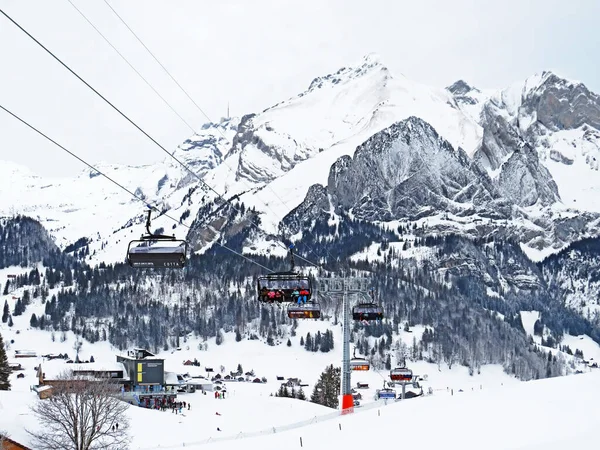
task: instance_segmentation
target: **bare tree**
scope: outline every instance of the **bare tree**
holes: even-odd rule
[[[9,436],[7,432],[3,430],[0,430],[0,449],[2,449],[4,448],[4,444]]]
[[[40,426],[34,431],[26,430],[33,438],[34,448],[42,450],[123,450],[128,448],[129,437],[128,433],[129,423],[125,412],[130,405],[118,399],[120,388],[108,379],[100,379],[87,376],[75,375],[70,372],[65,372],[59,376],[50,399],[38,401],[30,409],[38,417]]]

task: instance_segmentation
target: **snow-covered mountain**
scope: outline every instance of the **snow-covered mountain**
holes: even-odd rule
[[[334,182],[339,207],[347,207],[364,219],[383,221],[427,219],[430,226],[457,232],[478,230],[479,236],[510,228],[530,257],[539,259],[597,231],[600,218],[598,163],[600,156],[600,99],[582,84],[568,81],[548,71],[496,92],[483,92],[461,80],[444,89],[433,89],[390,72],[376,55],[368,55],[357,65],[314,79],[305,91],[262,112],[203,126],[201,133],[188,139],[172,153],[213,189],[209,189],[169,156],[159,165],[132,167],[101,163],[98,168],[187,226],[203,223],[215,208],[216,191],[228,199],[235,198],[256,210],[267,233],[282,233],[281,220],[296,208],[314,215],[312,202],[320,184],[330,191]],[[89,238],[90,263],[123,260],[125,243],[142,232],[144,205],[88,169],[71,179],[42,179],[10,164],[1,164],[0,215],[23,213],[40,220],[63,249],[80,238]],[[185,237],[187,229],[162,216],[152,225]],[[277,252],[276,247],[253,242],[259,252]],[[210,239],[194,243],[196,251],[204,248]],[[366,170],[361,163],[378,163]],[[468,220],[452,221],[452,214]],[[300,231],[283,228],[284,234]]]

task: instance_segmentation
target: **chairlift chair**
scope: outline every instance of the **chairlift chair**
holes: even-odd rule
[[[378,398],[381,399],[396,399],[396,391],[390,388],[384,388],[380,390],[379,390],[377,394]]]
[[[353,320],[358,321],[374,321],[383,319],[383,309],[378,305],[374,303],[361,303],[355,306],[354,305],[352,312]]]
[[[288,307],[287,312],[289,318],[298,319],[319,319],[321,316],[321,309],[319,304],[315,302],[311,301],[306,303],[298,304],[291,303]]]
[[[188,243],[184,240],[177,239],[173,236],[154,234],[150,233],[151,219],[151,209],[149,209],[146,224],[146,228],[147,234],[142,235],[140,239],[131,241],[128,246],[127,255],[127,261],[130,266],[136,268],[181,268],[185,267],[187,261]]]
[[[350,361],[350,369],[353,371],[366,371],[370,370],[370,363],[364,358],[356,357],[355,352],[356,354],[356,349],[354,349],[354,352],[353,357]]]
[[[409,382],[413,379],[413,374],[412,370],[404,367],[398,367],[391,370],[390,373],[390,379],[395,382]]]
[[[312,296],[312,283],[309,277],[303,275],[295,271],[295,267],[293,251],[293,243],[289,250],[291,266],[290,271],[282,272],[277,272],[260,276],[257,283],[258,291],[258,300],[262,302],[271,303],[275,302],[281,303],[297,301],[297,297],[292,294],[296,289],[300,289],[300,295],[306,298],[307,302],[311,300]]]
[[[369,290],[369,296],[372,300],[368,302],[359,303],[353,307],[352,312],[353,320],[358,321],[374,321],[383,319],[383,309],[380,305],[375,302],[375,292],[373,288]]]

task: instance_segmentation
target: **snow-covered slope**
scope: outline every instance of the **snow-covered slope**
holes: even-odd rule
[[[482,147],[475,156],[489,171],[491,176],[496,176],[507,170],[505,164],[513,153],[522,148],[525,143],[535,150],[541,162],[556,182],[562,203],[568,207],[585,211],[600,212],[599,192],[600,180],[598,169],[600,158],[600,96],[588,90],[582,83],[566,80],[551,72],[543,72],[498,92],[487,101],[483,108],[481,123],[485,130]]]
[[[511,224],[525,230],[524,248],[532,258],[539,259],[575,240],[595,232],[600,210],[598,169],[600,157],[600,99],[582,84],[565,80],[547,71],[497,92],[481,91],[461,80],[445,89],[431,88],[391,73],[376,55],[368,55],[356,65],[313,80],[305,91],[262,112],[203,126],[201,133],[185,141],[173,154],[210,186],[200,185],[195,177],[168,156],[163,163],[152,166],[125,167],[101,163],[99,168],[150,203],[160,207],[184,227],[165,217],[157,218],[152,226],[185,237],[191,224],[198,218],[200,223],[214,209],[215,191],[228,199],[237,198],[256,210],[266,231],[280,234],[280,221],[304,201],[312,185],[327,183],[331,166],[343,156],[353,156],[357,148],[381,131],[412,116],[428,123],[458,154],[460,147],[468,159],[498,185],[503,199],[516,206]],[[73,179],[44,180],[8,163],[0,166],[0,215],[27,214],[40,219],[62,248],[82,237],[91,238],[89,263],[123,261],[126,243],[143,232],[143,205],[88,169]],[[434,177],[443,180],[438,189],[454,189],[452,185],[424,151],[422,163]],[[211,236],[194,244],[198,251],[216,237]],[[257,241],[252,244],[260,252],[275,250]],[[449,212],[433,208],[428,213],[430,217]],[[576,215],[577,223],[563,221]]]
[[[268,375],[269,381],[265,384],[243,383],[227,383],[228,396],[223,400],[199,393],[180,394],[178,398],[192,404],[182,415],[130,406],[127,412],[131,422],[131,449],[173,448],[201,448],[205,445],[225,450],[243,448],[278,449],[299,447],[301,438],[304,449],[327,449],[338,445],[389,446],[397,423],[410,424],[410,432],[402,435],[403,445],[418,447],[426,434],[429,446],[462,449],[479,449],[484,441],[487,448],[559,449],[558,445],[590,444],[600,423],[593,409],[600,399],[599,372],[522,383],[510,378],[497,367],[483,367],[481,375],[469,376],[465,368],[457,367],[439,372],[435,366],[421,363],[428,373],[433,394],[408,401],[393,403],[372,402],[356,408],[354,414],[342,416],[334,410],[299,400],[271,397],[270,393],[277,390],[278,383]],[[226,365],[226,370],[233,370],[239,361],[246,371],[253,367],[257,374],[276,373],[283,376],[303,376],[298,370],[320,372],[325,355],[312,354],[296,347],[272,349],[281,353],[257,360],[253,347],[265,345],[257,342],[233,343],[228,336],[223,346],[217,347],[210,340],[208,352],[193,351],[196,341],[188,341],[189,349],[163,355],[170,368],[193,355],[205,366]],[[25,428],[34,429],[39,425],[28,408],[38,399],[28,388],[36,382],[32,366],[40,363],[39,359],[20,359],[26,368],[23,380],[12,374],[13,391],[0,392],[0,429],[7,431],[10,437],[24,444],[30,442]],[[87,357],[92,351],[97,361],[115,360],[107,346],[84,344],[82,351]],[[72,337],[69,333],[66,342],[41,346],[46,351],[71,351]],[[366,381],[374,385],[378,376],[366,372],[361,378],[372,376]],[[555,420],[561,416],[561,427],[543,427]],[[498,423],[502,423],[510,432],[497,434]],[[280,358],[285,354],[296,357],[295,361]],[[234,352],[232,346],[244,346],[242,351]],[[430,434],[431,423],[436,424],[436,433]],[[147,430],[168,430],[158,434]]]

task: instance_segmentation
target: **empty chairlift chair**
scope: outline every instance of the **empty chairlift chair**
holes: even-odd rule
[[[149,210],[146,225],[147,235],[142,235],[140,239],[131,241],[128,246],[127,257],[127,261],[130,266],[136,268],[181,268],[185,267],[187,260],[188,243],[184,240],[178,240],[173,236],[159,235],[150,233],[151,210]]]
[[[378,398],[381,399],[395,399],[396,397],[396,391],[390,388],[384,388],[380,390],[379,390],[377,394]]]
[[[354,321],[377,321],[383,319],[383,309],[380,305],[375,302],[375,291],[372,287],[369,291],[369,300],[371,301],[360,303],[353,307],[352,313]]]
[[[352,312],[353,320],[358,321],[374,321],[383,319],[383,311],[382,307],[374,303],[361,303],[355,306],[354,305]]]
[[[352,358],[350,361],[350,369],[353,371],[366,371],[370,370],[370,363],[364,358]]]
[[[370,370],[370,363],[364,358],[356,357],[356,349],[354,349],[353,357],[350,361],[350,369],[353,371],[366,371]]]
[[[292,303],[288,306],[287,313],[289,318],[300,319],[319,319],[321,316],[321,309],[319,304],[315,302],[311,301],[304,304],[303,302],[302,304]]]

